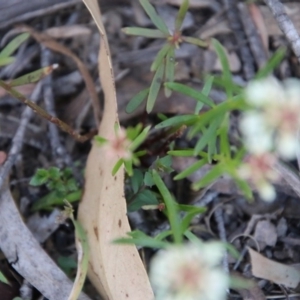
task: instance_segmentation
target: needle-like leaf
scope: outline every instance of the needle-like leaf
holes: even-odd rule
[[[189,0],[183,0],[178,12],[175,22],[175,31],[179,31],[180,30],[185,17],[187,11],[189,6]]]
[[[156,56],[151,66],[151,71],[156,71],[159,66],[160,66],[163,61],[163,60],[166,56],[168,52],[172,46],[169,42],[162,47]]]
[[[53,65],[46,67],[40,69],[22,76],[15,79],[10,82],[9,83],[10,86],[13,87],[27,84],[36,82],[40,80],[51,73],[52,71],[58,67],[58,65],[57,64],[53,64]]]
[[[207,47],[208,45],[208,43],[198,38],[190,37],[182,36],[182,40],[188,43],[196,45],[200,47]]]
[[[135,111],[143,102],[147,96],[149,92],[149,88],[148,88],[141,91],[132,98],[127,105],[125,111],[129,114]]]
[[[14,38],[0,53],[0,58],[4,57],[8,57],[16,50],[17,50],[22,43],[29,38],[30,34],[28,33],[23,33]]]
[[[150,38],[166,38],[166,35],[162,32],[160,30],[154,29],[150,29],[138,27],[126,27],[121,30],[126,34],[131,35],[142,36]]]
[[[146,107],[147,113],[150,113],[151,112],[153,108],[158,94],[161,86],[162,84],[165,66],[164,64],[161,64],[157,70],[154,76],[151,84],[147,101],[147,105]]]
[[[152,21],[155,26],[163,33],[168,36],[169,34],[170,36],[169,30],[167,26],[163,20],[157,13],[155,10],[155,9],[148,0],[140,0],[140,2],[145,11]]]

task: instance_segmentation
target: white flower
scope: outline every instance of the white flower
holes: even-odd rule
[[[250,104],[256,107],[260,107],[268,105],[273,103],[277,101],[282,101],[285,97],[282,87],[278,81],[273,77],[269,77],[264,79],[252,81],[250,82],[245,90],[246,101]]]
[[[179,246],[173,246],[165,250],[158,252],[152,260],[150,267],[150,279],[156,296],[155,300],[221,300],[226,299],[226,291],[229,285],[229,277],[225,273],[218,265],[224,253],[224,248],[220,243],[212,242],[204,244],[190,244]]]
[[[268,153],[256,155],[250,155],[246,158],[244,163],[240,167],[238,172],[242,179],[248,180],[255,186],[261,198],[266,201],[274,201],[276,194],[275,189],[272,183],[276,182],[279,178],[278,174],[273,168],[273,166],[276,161],[276,157]]]
[[[245,113],[241,119],[240,128],[245,138],[245,146],[250,153],[257,154],[274,149],[283,159],[291,159],[295,158],[299,147],[299,142],[297,138],[297,133],[300,127],[300,81],[296,79],[291,79],[285,80],[282,84],[273,77],[250,82],[245,91],[245,100],[254,107],[254,111]]]
[[[290,160],[294,159],[297,152],[299,152],[299,142],[297,138],[297,136],[291,135],[288,133],[284,133],[282,134],[277,136],[276,143],[276,147],[279,155],[284,159]]]
[[[271,202],[275,200],[276,194],[276,192],[274,186],[268,182],[261,182],[257,187],[261,198],[265,201],[267,202]]]
[[[267,152],[272,149],[272,135],[271,130],[267,128],[267,125],[262,115],[254,111],[252,112],[245,113],[243,117],[240,122],[240,129],[244,136],[244,140],[245,146],[249,152],[255,154],[259,154]]]

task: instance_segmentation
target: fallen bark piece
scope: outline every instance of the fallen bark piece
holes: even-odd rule
[[[8,261],[16,271],[20,274],[44,296],[50,300],[67,300],[73,285],[71,281],[46,253],[23,222],[11,194],[7,184],[4,184],[1,190],[0,197],[0,247]],[[82,293],[77,300],[90,300],[90,298]]]
[[[146,271],[135,246],[129,245],[111,244],[114,239],[125,237],[126,233],[130,231],[124,194],[124,170],[122,166],[116,175],[112,177],[112,169],[119,158],[108,159],[104,149],[94,144],[88,158],[85,174],[86,180],[83,198],[79,206],[78,218],[87,234],[90,251],[90,255],[88,275],[93,284],[105,300],[117,300],[134,299],[154,300],[153,294]],[[105,97],[103,118],[99,128],[99,135],[105,138],[109,138],[115,136],[115,125],[119,124],[117,109],[116,93],[108,43],[102,22],[97,0],[84,0],[98,27],[100,34],[99,70],[101,83]]]

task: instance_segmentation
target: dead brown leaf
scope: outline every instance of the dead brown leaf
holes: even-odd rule
[[[50,28],[45,31],[45,33],[53,38],[72,38],[76,36],[87,36],[91,35],[91,29],[86,26],[77,24],[75,25],[70,25],[55,27]]]
[[[126,203],[124,197],[124,171],[122,167],[114,177],[111,173],[117,159],[111,160],[106,159],[104,149],[94,144],[88,158],[86,169],[86,179],[84,195],[79,207],[79,219],[87,233],[90,247],[89,277],[104,299],[116,300],[131,299],[142,299],[149,300],[154,298],[147,274],[136,247],[131,245],[118,245],[112,244],[112,240],[125,236],[130,230],[127,214]],[[98,5],[96,0],[84,0],[98,27],[101,38],[99,58],[99,68],[100,78],[105,97],[105,101],[103,117],[99,130],[99,135],[106,138],[114,134],[114,126],[119,123],[117,112],[117,105],[115,87],[109,48]]]
[[[252,274],[256,277],[265,279],[280,285],[283,285],[290,288],[296,288],[300,281],[300,271],[295,268],[291,266],[285,265],[271,260],[267,258],[250,248],[248,248],[251,259],[252,269]]]
[[[260,249],[263,250],[266,246],[270,246],[274,247],[277,241],[277,237],[276,228],[269,220],[262,220],[258,222],[257,223],[255,228],[254,237],[259,244],[260,245]]]
[[[258,31],[259,35],[260,35],[265,52],[268,53],[269,45],[269,40],[267,27],[265,21],[264,21],[262,13],[258,6],[254,3],[251,3],[247,6],[249,7],[249,11]]]

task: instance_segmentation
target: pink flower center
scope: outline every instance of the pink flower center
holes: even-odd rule
[[[281,121],[282,123],[278,125],[284,130],[295,132],[297,131],[299,123],[299,111],[296,109],[293,110],[292,108],[285,108],[287,109],[283,109],[281,113]]]
[[[178,274],[175,275],[175,279],[173,283],[173,289],[176,293],[176,291],[184,290],[197,291],[199,287],[199,279],[200,275],[199,268],[198,269],[196,265],[186,264],[180,267],[178,271]]]
[[[126,148],[127,144],[127,140],[125,135],[124,137],[121,136],[117,136],[116,138],[112,140],[112,147],[117,151],[121,151]]]

